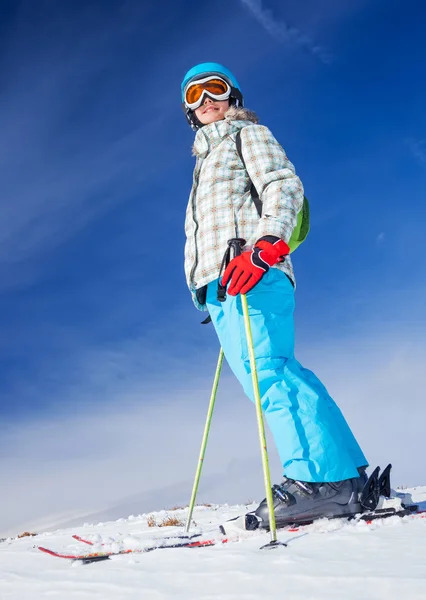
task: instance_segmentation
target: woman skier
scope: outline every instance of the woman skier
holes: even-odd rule
[[[243,95],[236,79],[228,69],[217,63],[202,63],[189,70],[182,82],[182,103],[187,120],[196,133],[193,150],[196,160],[186,218],[185,274],[196,308],[208,311],[228,363],[250,399],[254,399],[240,293],[247,295],[262,406],[282,463],[284,479],[280,486],[274,486],[274,506],[277,526],[315,518],[351,515],[362,511],[358,498],[365,482],[366,459],[339,409],[314,373],[304,368],[294,357],[294,291],[295,279],[289,253],[289,243],[304,201],[303,187],[284,151],[267,127],[260,125],[255,114],[243,107]],[[222,264],[229,239],[241,238],[245,243],[242,252],[232,258],[223,273]],[[255,512],[262,527],[270,525],[265,499]]]

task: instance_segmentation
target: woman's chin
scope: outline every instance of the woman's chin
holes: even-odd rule
[[[209,124],[223,119],[223,117],[220,113],[216,112],[214,113],[210,113],[206,115],[203,115],[203,119],[202,120],[203,124]]]

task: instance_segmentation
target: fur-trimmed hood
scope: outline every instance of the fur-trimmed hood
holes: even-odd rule
[[[242,121],[250,121],[255,124],[259,124],[259,118],[255,112],[245,108],[241,107],[232,106],[225,112],[225,119],[229,121],[235,120]]]
[[[209,151],[216,147],[224,138],[248,125],[254,124],[258,124],[259,120],[256,113],[245,108],[232,106],[226,111],[224,119],[211,123],[200,128],[197,132],[192,149],[193,156],[203,156],[207,155]]]

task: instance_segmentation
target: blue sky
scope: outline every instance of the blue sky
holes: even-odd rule
[[[274,0],[213,0],[209,3],[116,1],[29,2],[3,1],[0,8],[0,211],[0,415],[4,433],[0,441],[0,467],[11,477],[11,463],[17,484],[9,493],[15,496],[35,446],[41,451],[32,473],[49,470],[47,457],[55,455],[63,473],[69,460],[93,457],[98,446],[96,419],[128,414],[128,423],[157,403],[158,412],[150,416],[153,431],[181,409],[177,398],[187,397],[184,437],[201,434],[205,398],[196,391],[208,390],[218,348],[212,327],[200,327],[200,315],[192,306],[183,276],[184,216],[193,168],[192,135],[180,107],[180,82],[186,71],[196,63],[211,60],[224,63],[235,73],[243,90],[246,106],[255,110],[285,148],[303,182],[312,207],[311,236],[294,258],[298,286],[296,318],[300,359],[319,372],[371,454],[394,457],[401,419],[406,419],[402,444],[410,451],[400,465],[399,482],[417,484],[422,470],[411,459],[418,449],[418,424],[425,415],[423,371],[426,292],[424,259],[425,253],[426,118],[424,109],[426,67],[422,26],[426,9],[414,1],[312,0],[297,3]],[[379,438],[364,417],[371,412],[384,421],[387,435]],[[66,445],[60,441],[72,422],[75,428]],[[362,401],[352,391],[362,384]],[[114,449],[125,459],[123,445]],[[122,494],[132,491],[121,481]],[[87,432],[88,414],[93,425]]]

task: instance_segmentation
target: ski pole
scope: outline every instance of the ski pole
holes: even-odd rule
[[[251,327],[248,309],[247,299],[245,294],[241,294],[243,313],[250,363],[250,367],[255,401],[258,429],[260,445],[266,496],[269,514],[269,519],[271,538],[271,545],[277,544],[276,525],[271,485],[270,472],[265,431],[258,380]]]
[[[200,479],[208,438],[218,386],[220,376],[223,362],[224,354],[222,347],[219,353],[219,355],[214,380],[210,400],[204,432],[200,452],[199,459],[194,482],[185,529],[185,533],[189,532],[191,521]]]

